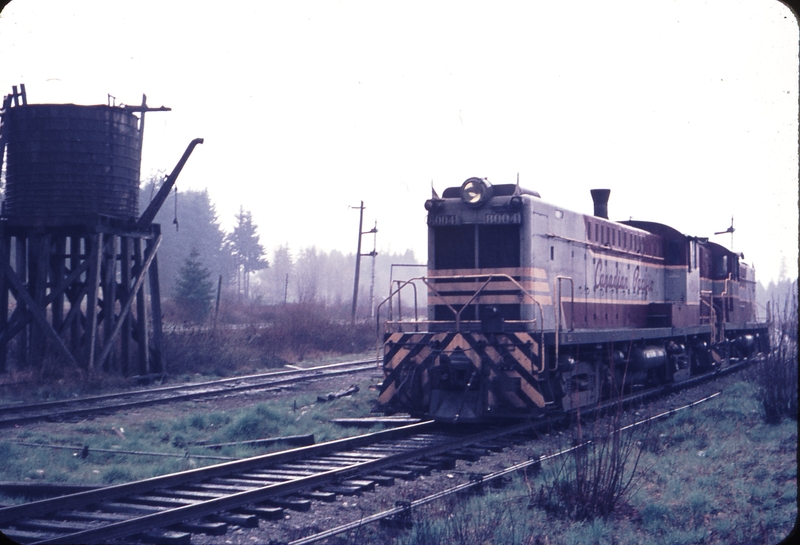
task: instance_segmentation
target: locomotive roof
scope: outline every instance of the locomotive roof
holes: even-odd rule
[[[740,252],[736,252],[731,250],[726,247],[716,243],[708,241],[703,244],[703,245],[711,250],[713,254],[734,255],[744,260],[744,254]]]
[[[654,222],[634,220],[626,220],[618,222],[618,223],[643,230],[662,237],[666,239],[685,238],[686,235],[671,227],[666,225]]]
[[[527,195],[541,198],[539,193],[535,191],[523,188],[515,184],[495,184],[491,185],[492,191],[492,196],[502,196]],[[462,189],[459,185],[458,187],[450,187],[445,189],[442,195],[442,198],[460,198]]]

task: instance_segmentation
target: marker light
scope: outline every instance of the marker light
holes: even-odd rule
[[[464,203],[471,205],[478,205],[486,201],[490,197],[491,191],[491,186],[487,180],[474,177],[466,180],[461,187],[461,198]]]
[[[425,201],[425,209],[429,211],[434,211],[441,207],[442,201],[441,199],[429,199]]]

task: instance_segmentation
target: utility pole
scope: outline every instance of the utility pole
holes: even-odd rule
[[[369,254],[372,258],[371,282],[370,287],[370,317],[374,318],[375,314],[374,297],[375,272],[376,264],[376,257],[377,253],[376,248],[377,226],[377,222],[375,219],[374,228],[370,231],[373,235],[373,251]]]
[[[360,275],[360,259],[362,256],[370,256],[374,257],[378,253],[374,250],[367,254],[361,254],[361,239],[363,234],[377,233],[377,229],[375,226],[372,230],[365,232],[362,231],[363,227],[363,210],[365,209],[363,201],[360,201],[360,207],[351,207],[359,209],[360,213],[356,259],[353,297],[351,313],[351,325],[355,324],[357,305],[358,291]]]

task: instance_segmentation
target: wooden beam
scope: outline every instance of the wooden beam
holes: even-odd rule
[[[81,306],[81,302],[87,294],[88,290],[85,283],[77,284],[72,288],[65,288],[65,293],[70,302],[70,310],[64,322],[64,328],[69,328],[72,350],[74,354],[79,354],[82,346],[81,342],[83,325],[77,316],[82,316]],[[85,237],[74,235],[70,237],[70,264],[73,270],[85,264],[87,268],[90,262],[85,247],[88,243]]]
[[[44,303],[50,250],[50,236],[38,234],[29,238],[28,251],[28,263],[29,267],[28,280],[28,292],[31,296],[37,309],[42,310],[46,317],[46,312]],[[38,367],[42,364],[46,351],[46,333],[41,325],[33,324],[30,335],[29,363]]]
[[[50,337],[61,354],[70,363],[77,365],[77,362],[57,333],[48,322],[42,309],[38,308],[23,284],[10,266],[5,249],[0,244],[0,257],[6,278],[11,284],[15,293],[15,297],[23,301],[36,322],[40,325],[46,335]]]
[[[6,344],[26,326],[34,317],[24,311],[24,305],[20,306],[18,305],[6,322],[4,326],[0,327],[0,348]],[[50,292],[46,297],[44,301],[44,307],[48,306],[54,301],[62,296],[66,289],[70,286],[88,269],[89,261],[87,260],[82,263],[65,278],[62,279],[57,286],[52,288]],[[63,332],[64,328],[68,327],[70,322],[74,317],[75,312],[79,310],[79,305],[72,304],[68,316],[56,324],[54,319],[53,327],[59,334]],[[85,290],[77,300],[79,302],[85,294]],[[6,307],[7,309],[8,298],[6,293]],[[5,248],[8,253],[8,243]]]
[[[90,373],[93,371],[95,360],[95,351],[97,332],[97,294],[100,278],[100,270],[102,258],[103,233],[97,233],[91,237],[92,243],[92,249],[88,259],[91,261],[91,266],[88,272],[87,285],[88,289],[87,300],[87,315],[85,337],[88,337],[85,346],[84,360],[86,363],[86,367]]]
[[[16,273],[22,285],[27,281],[27,238],[23,236],[19,236],[15,238],[15,247]],[[19,335],[17,346],[18,358],[20,362],[28,362],[28,328],[23,328]],[[20,297],[16,297],[17,306],[21,308],[24,313],[25,305],[24,301],[20,300]]]
[[[111,235],[104,246],[104,262],[102,279],[103,307],[103,322],[104,342],[108,343],[114,329],[116,320],[115,312],[116,300],[116,236]],[[109,371],[113,365],[113,358],[107,358],[101,363],[104,370]]]
[[[98,362],[102,363],[110,352],[113,342],[120,330],[123,322],[123,318],[129,314],[135,297],[137,301],[137,309],[139,316],[137,321],[139,328],[139,334],[144,336],[144,339],[139,338],[139,348],[141,353],[147,346],[146,312],[141,312],[145,309],[144,300],[144,294],[141,288],[145,278],[152,263],[155,258],[157,249],[161,242],[160,232],[157,237],[148,244],[145,253],[141,266],[138,271],[134,285],[129,294],[123,306],[110,338],[106,341],[106,345],[102,349],[98,357]],[[141,239],[134,239],[134,246],[137,251],[141,248]],[[144,355],[145,361],[148,355],[145,351]],[[140,262],[139,258],[135,256],[136,260]]]
[[[0,224],[0,245],[2,245],[2,258],[3,262],[0,266],[0,332],[6,327],[8,322],[8,314],[9,292],[6,280],[6,266],[10,267],[10,263],[7,262],[10,254],[10,238],[5,233],[4,225]],[[6,372],[7,352],[7,341],[0,343],[0,373]],[[0,155],[3,149],[0,145]]]
[[[122,305],[129,295],[131,284],[131,268],[132,264],[130,238],[123,235],[120,239],[120,244],[121,262],[120,266],[121,270],[120,274],[121,280],[117,295]],[[129,312],[123,316],[121,310],[119,320],[123,322],[122,326],[123,332],[121,336],[121,374],[126,377],[130,369],[130,343],[132,331],[131,317]]]
[[[164,360],[162,349],[162,312],[160,302],[160,292],[158,272],[158,264],[157,255],[153,253],[154,257],[149,270],[149,279],[152,316],[153,330],[153,360],[154,368],[152,372],[166,373],[166,364]],[[160,227],[156,223],[155,227],[160,238]],[[148,241],[148,250],[152,244],[152,241]]]
[[[87,294],[88,292],[88,286],[83,285],[74,298],[74,303],[71,296],[70,299],[71,307],[64,320],[61,332],[70,329],[71,331],[77,331],[77,329],[80,324],[76,321],[76,317],[81,313],[80,303]],[[75,341],[73,348],[73,352],[77,353],[79,351],[80,343]]]
[[[135,332],[138,345],[138,374],[145,375],[149,373],[148,367],[149,357],[149,344],[148,325],[147,308],[145,302],[145,294],[143,290],[133,289],[130,300],[131,304],[135,295],[136,309]],[[144,274],[146,270],[144,266],[141,239],[138,238],[134,240],[134,262],[137,273],[137,278],[144,278]]]
[[[52,323],[55,330],[61,332],[64,312],[64,307],[63,288],[61,293],[55,293],[57,287],[61,285],[63,279],[66,275],[65,253],[66,241],[66,237],[62,235],[55,235],[55,239],[53,242],[53,252],[50,258],[50,270],[51,280],[50,291],[47,296],[45,302],[45,306],[51,305]]]

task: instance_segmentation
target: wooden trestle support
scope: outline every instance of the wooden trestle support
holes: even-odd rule
[[[162,325],[156,252],[161,241],[160,225],[152,223],[143,229],[117,219],[100,216],[97,223],[67,226],[21,225],[19,220],[0,219],[0,372],[5,372],[13,361],[18,369],[35,369],[47,365],[68,365],[89,373],[102,369],[124,375],[162,373],[166,371],[162,350]],[[145,289],[145,283],[149,283],[149,295]]]

